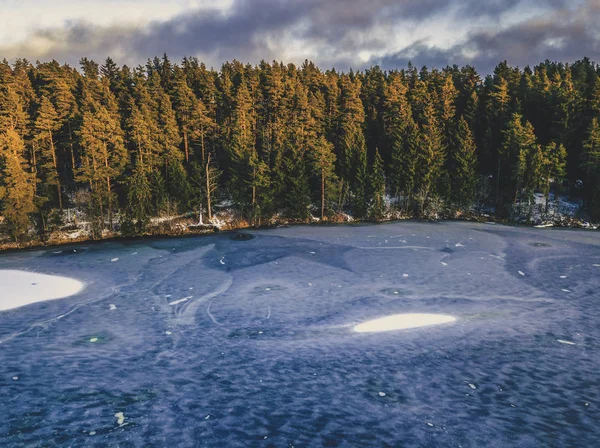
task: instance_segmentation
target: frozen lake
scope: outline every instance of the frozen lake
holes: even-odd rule
[[[83,283],[83,289],[66,298],[40,302],[0,312],[0,447],[74,446],[204,446],[227,447],[379,446],[484,447],[595,446],[600,438],[600,232],[522,228],[488,224],[403,222],[390,224],[318,227],[310,226],[243,232],[249,239],[223,234],[208,237],[93,243],[53,249],[0,254],[0,269],[56,275]],[[399,321],[383,320],[371,325],[401,325],[400,330],[373,331],[369,321],[408,313]],[[0,300],[13,300],[15,291],[0,283]],[[425,327],[403,328],[404,320],[424,319]]]

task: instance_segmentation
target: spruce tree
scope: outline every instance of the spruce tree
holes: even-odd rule
[[[141,164],[138,164],[133,171],[132,175],[128,179],[127,203],[126,216],[127,222],[131,224],[132,233],[137,234],[143,233],[146,229],[151,217],[152,209],[152,191],[148,175],[148,169]]]
[[[476,169],[477,159],[475,142],[471,131],[467,122],[463,116],[459,120],[456,135],[455,146],[450,153],[453,169],[450,175],[452,182],[452,197],[456,204],[461,208],[469,208],[472,204],[475,196],[476,178]]]
[[[377,221],[383,219],[385,211],[385,199],[386,185],[383,161],[377,149],[376,151],[370,174],[370,187],[372,200],[370,212],[371,218]]]
[[[333,145],[327,141],[324,136],[320,136],[319,138],[311,149],[312,160],[313,164],[313,169],[319,181],[320,189],[320,219],[324,221],[328,195],[331,191],[337,180],[334,172],[336,157],[333,151]]]

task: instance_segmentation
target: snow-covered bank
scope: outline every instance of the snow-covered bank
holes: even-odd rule
[[[79,292],[84,288],[84,284],[74,279],[64,277],[17,270],[0,270],[0,311],[4,311],[43,301],[59,299],[71,296]]]

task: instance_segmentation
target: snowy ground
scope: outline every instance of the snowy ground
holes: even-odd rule
[[[600,438],[600,235],[595,231],[523,228],[463,222],[431,223],[403,222],[377,225],[307,226],[247,232],[255,238],[232,238],[232,234],[193,238],[87,244],[54,250],[40,250],[0,255],[0,269],[26,270],[73,278],[87,285],[71,297],[0,312],[0,447],[68,446],[428,446],[483,447],[594,446]],[[388,316],[411,313],[450,316],[456,319],[420,328],[378,332],[358,332],[360,324]]]

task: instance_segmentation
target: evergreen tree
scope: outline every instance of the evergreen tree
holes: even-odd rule
[[[0,201],[2,213],[8,224],[8,228],[15,241],[19,244],[21,239],[27,232],[30,224],[29,215],[35,211],[34,198],[34,175],[28,171],[28,167],[23,157],[25,150],[23,140],[15,129],[8,128],[0,137],[0,154],[3,163],[0,164],[3,168],[0,172]]]
[[[581,165],[585,173],[584,190],[590,211],[594,218],[600,217],[600,126],[598,118],[594,118],[590,125],[587,138],[584,142],[583,147],[584,151]]]
[[[532,125],[528,122],[523,123],[522,115],[515,113],[503,133],[504,137],[501,155],[505,165],[509,167],[510,171],[510,182],[506,183],[506,188],[514,190],[513,203],[516,204],[519,197],[520,192],[523,191],[530,197],[536,184],[534,169],[535,168],[530,161],[534,152],[538,150],[535,136]]]
[[[476,179],[476,166],[477,162],[476,147],[473,135],[465,118],[461,117],[458,123],[455,146],[451,152],[453,171],[450,173],[452,181],[452,197],[456,204],[461,208],[469,208],[473,203],[475,195]]]
[[[139,234],[144,232],[150,220],[152,211],[152,192],[147,170],[142,164],[138,164],[131,175],[128,180],[127,205],[126,216],[127,222],[131,224],[131,233]]]
[[[327,141],[325,137],[321,135],[312,149],[313,165],[313,169],[319,180],[320,190],[320,214],[321,220],[325,220],[325,212],[327,204],[327,199],[331,192],[332,188],[335,184],[337,179],[334,170],[336,157],[333,151],[333,145]]]
[[[370,178],[370,187],[372,192],[371,216],[372,219],[376,220],[380,220],[384,217],[385,207],[385,199],[386,185],[383,161],[377,149],[371,169]]]
[[[59,130],[61,126],[57,112],[50,101],[43,96],[34,125],[36,145],[40,152],[39,163],[39,173],[44,184],[55,186],[57,194],[59,208],[62,212],[63,205],[58,156],[55,141],[55,133]]]
[[[113,182],[123,173],[127,160],[127,154],[123,139],[123,133],[118,118],[111,114],[106,107],[99,105],[95,112],[84,112],[81,128],[79,132],[83,154],[83,162],[81,168],[76,169],[76,180],[89,185],[94,202],[92,208],[99,213],[100,229],[104,228],[104,209],[108,212],[109,223],[112,229],[112,220],[114,209],[116,204],[113,189]]]

